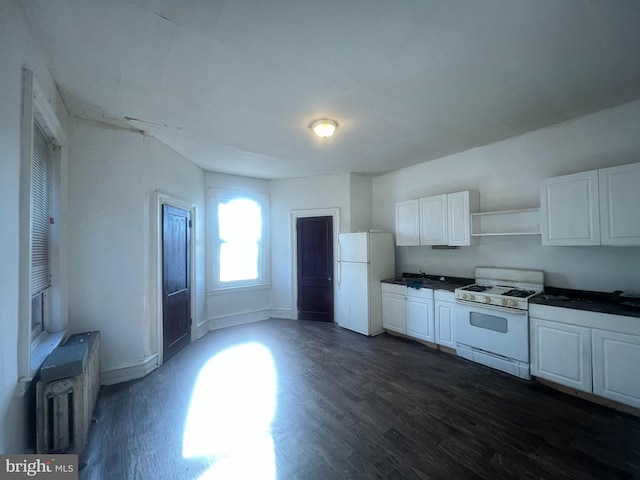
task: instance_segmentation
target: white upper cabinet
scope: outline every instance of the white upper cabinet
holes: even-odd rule
[[[416,246],[420,244],[420,232],[419,209],[419,201],[417,199],[396,203],[396,246]]]
[[[447,194],[433,196],[419,199],[420,211],[420,245],[448,245],[449,238],[448,235],[448,221]]]
[[[479,212],[479,194],[474,191],[464,191],[455,193],[439,195],[396,203],[396,246],[435,245],[464,246],[477,244],[477,239],[471,235],[471,218],[469,214]]]
[[[540,212],[542,241],[543,245],[575,246],[580,245],[601,245],[640,246],[640,217],[637,213],[637,207],[640,203],[640,163],[631,164],[551,178],[543,180],[541,190],[541,207]]]
[[[600,245],[599,205],[598,192],[598,171],[592,171],[552,178],[543,180],[541,191],[541,226],[542,244],[563,246],[570,245]]]
[[[599,181],[601,245],[640,245],[640,215],[638,211],[640,204],[640,163],[632,164],[598,170]]]
[[[464,246],[475,245],[478,241],[477,237],[471,237],[471,218],[469,214],[479,212],[479,196],[477,192],[473,191],[464,191],[450,194],[447,194],[447,207],[448,245],[453,246]]]

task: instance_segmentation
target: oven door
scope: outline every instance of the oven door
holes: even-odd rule
[[[485,305],[456,299],[456,341],[475,348],[524,362],[529,363],[528,312],[524,310],[519,310],[490,305]]]

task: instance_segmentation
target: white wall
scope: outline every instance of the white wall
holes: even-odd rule
[[[640,161],[640,101],[636,101],[496,143],[407,168],[374,178],[373,183],[374,228],[394,229],[394,206],[397,201],[443,193],[471,189],[480,191],[481,212],[539,206],[540,182],[543,178]],[[480,246],[462,247],[458,250],[433,250],[427,247],[397,247],[396,252],[396,272],[424,270],[433,274],[472,277],[474,266],[487,265],[545,270],[546,284],[559,287],[604,291],[640,289],[640,247],[541,247],[540,236],[522,237],[481,238]]]
[[[103,380],[109,383],[143,375],[155,366],[160,346],[157,341],[156,292],[156,278],[153,219],[154,203],[153,191],[157,191],[196,206],[196,216],[194,224],[195,246],[195,281],[193,288],[195,307],[192,315],[196,325],[204,315],[204,194],[205,172],[155,139],[138,133],[73,119],[69,183],[70,296],[69,301],[69,323],[72,332],[100,329],[102,337],[102,362]]]
[[[207,291],[207,309],[208,328],[212,329],[273,316],[284,318],[292,318],[292,299],[293,277],[291,211],[322,209],[338,208],[340,212],[340,226],[334,226],[335,233],[352,231],[352,220],[358,229],[369,229],[371,224],[371,178],[347,174],[268,181],[207,172],[206,180],[207,188],[213,187],[252,192],[266,193],[270,195],[271,288],[246,288],[235,290]],[[211,218],[212,212],[208,212],[207,218]]]
[[[270,314],[270,287],[243,288],[220,291],[213,291],[208,284],[206,296],[206,326],[200,326],[200,331],[204,333],[209,330],[246,322],[268,318]],[[209,172],[206,175],[206,189],[213,188],[227,189],[242,192],[269,194],[269,181]],[[215,212],[207,211],[208,227],[215,221]],[[207,263],[207,269],[212,268],[212,259],[208,256]],[[208,249],[215,248],[214,243],[208,243]],[[213,234],[209,232],[208,237]]]
[[[34,71],[35,77],[62,125],[64,130],[68,129],[68,118],[40,49],[33,39],[28,26],[17,3],[11,0],[1,0],[0,29],[0,119],[0,154],[2,173],[0,177],[0,217],[3,223],[0,233],[0,263],[2,270],[0,277],[0,453],[23,453],[27,447],[27,398],[20,395],[18,381],[18,322],[28,322],[29,318],[20,318],[18,305],[19,291],[19,257],[28,253],[28,241],[19,238],[21,208],[29,208],[19,203],[20,167],[20,129],[22,102],[22,72],[24,67]]]
[[[351,218],[350,232],[366,231],[372,228],[373,217],[372,196],[372,177],[367,177],[360,175],[350,174],[350,220]]]
[[[276,316],[288,318],[292,316],[293,261],[292,256],[293,248],[292,243],[293,237],[291,229],[291,211],[296,210],[327,209],[338,208],[340,212],[340,222],[339,229],[334,224],[334,234],[351,231],[350,196],[350,174],[342,174],[271,181],[271,241],[272,281],[271,304],[272,310]]]

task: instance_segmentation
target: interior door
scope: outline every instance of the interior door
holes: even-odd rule
[[[332,217],[303,217],[297,219],[297,278],[298,318],[302,320],[312,320],[334,322],[333,267],[333,238]]]
[[[163,356],[164,362],[176,353],[190,342],[191,313],[190,264],[190,235],[191,227],[190,212],[168,205],[163,205],[162,254],[162,270],[163,328]]]

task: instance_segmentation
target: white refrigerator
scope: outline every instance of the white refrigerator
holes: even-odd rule
[[[336,307],[337,322],[340,326],[365,335],[375,335],[383,333],[382,321],[381,280],[395,276],[395,245],[392,233],[374,232],[361,232],[357,233],[340,234],[338,240],[338,271],[336,276],[338,285]]]

